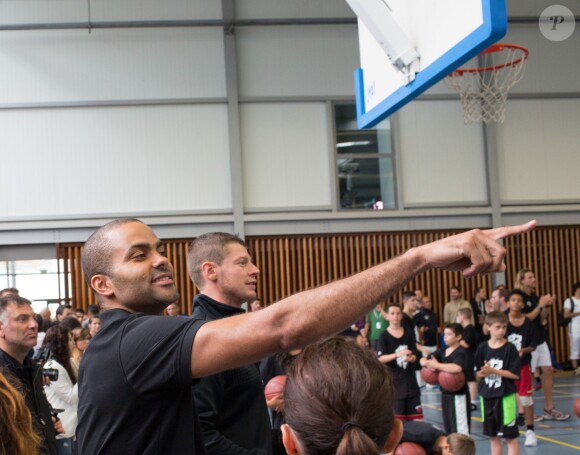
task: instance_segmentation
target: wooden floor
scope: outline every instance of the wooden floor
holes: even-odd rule
[[[524,438],[525,428],[520,428],[520,446],[520,454],[526,454],[559,455],[580,453],[580,418],[575,416],[572,407],[575,400],[580,397],[580,376],[574,377],[567,374],[555,376],[553,397],[556,408],[571,415],[570,419],[562,422],[552,421],[543,421],[535,424],[535,428],[538,439],[538,447],[524,447]],[[442,423],[440,403],[440,392],[422,389],[422,403],[426,421],[436,424],[442,428]],[[477,454],[490,454],[489,440],[482,433],[482,425],[479,410],[472,414],[472,437],[476,440]],[[541,390],[534,393],[534,405],[536,414],[541,414],[543,406],[543,394]],[[507,448],[504,447],[504,453],[507,454]]]

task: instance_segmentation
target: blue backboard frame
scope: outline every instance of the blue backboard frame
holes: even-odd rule
[[[460,66],[502,38],[507,32],[507,21],[506,0],[482,0],[483,24],[467,36],[421,72],[417,72],[415,80],[397,90],[366,113],[364,99],[365,91],[363,75],[363,68],[355,69],[354,77],[357,117],[357,124],[360,129],[372,127],[389,116],[438,82]]]

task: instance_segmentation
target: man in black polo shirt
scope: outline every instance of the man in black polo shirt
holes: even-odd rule
[[[304,345],[342,330],[367,312],[379,302],[391,296],[418,274],[435,267],[462,272],[465,277],[504,270],[505,250],[496,240],[534,229],[535,223],[483,231],[475,230],[414,248],[398,257],[348,278],[291,296],[260,311],[206,322],[198,319],[158,317],[168,305],[179,298],[173,279],[173,268],[165,256],[162,243],[148,226],[135,219],[121,219],[109,223],[98,230],[88,239],[84,247],[82,261],[85,277],[97,295],[103,313],[101,330],[89,345],[79,371],[79,422],[77,430],[79,451],[82,455],[101,454],[204,454],[204,449],[192,396],[192,380],[255,362],[273,353]],[[201,265],[204,279],[224,278],[229,268],[223,288],[226,293],[244,286],[248,291],[256,289],[255,268],[247,258],[231,263],[210,258]]]
[[[40,438],[39,455],[57,455],[55,426],[51,417],[50,406],[44,392],[41,368],[26,355],[37,344],[38,324],[34,318],[34,312],[31,307],[30,301],[16,295],[9,295],[0,299],[0,370],[17,389],[23,393],[26,404],[30,412],[34,429]],[[62,432],[62,426],[59,421],[57,429]]]
[[[203,378],[193,388],[195,402],[199,416],[207,454],[224,455],[266,455],[272,453],[271,426],[258,364],[254,363]],[[193,240],[188,255],[188,266],[192,280],[201,292],[194,300],[192,317],[208,321],[225,318],[245,313],[241,306],[256,299],[256,287],[259,270],[254,264],[243,241],[238,237],[230,234],[217,232],[205,234]],[[241,280],[236,280],[236,274],[244,270]]]

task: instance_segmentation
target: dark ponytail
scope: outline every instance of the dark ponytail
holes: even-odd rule
[[[351,427],[344,432],[344,433],[337,449],[336,450],[336,455],[353,455],[357,454],[374,455],[380,455],[380,452],[375,442],[359,427]]]
[[[333,338],[307,347],[288,368],[285,395],[285,416],[287,424],[292,428],[302,447],[304,455],[355,455],[380,454],[394,423],[393,383],[389,371],[380,363],[372,352],[342,338]]]

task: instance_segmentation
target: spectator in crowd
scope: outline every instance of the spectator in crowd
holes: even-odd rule
[[[468,353],[468,360],[469,364],[466,374],[466,381],[467,381],[470,393],[471,403],[470,409],[473,411],[477,410],[477,384],[473,368],[473,359],[478,346],[476,331],[474,326],[471,322],[473,318],[472,315],[471,308],[461,308],[458,312],[457,317],[457,321],[463,328],[463,336],[460,344]]]
[[[21,394],[6,378],[1,372],[0,375],[0,454],[5,455],[29,455],[37,453],[40,440],[32,425],[31,415]]]
[[[49,308],[42,308],[39,313],[43,320],[47,325],[47,329],[50,325],[51,321],[51,312]]]
[[[13,287],[9,287],[9,288],[2,289],[0,292],[0,298],[8,296],[19,296],[19,291],[17,288]]]
[[[100,315],[92,315],[89,320],[88,327],[91,337],[95,337],[100,330],[101,328],[101,319]]]
[[[54,369],[58,371],[58,378],[45,385],[45,391],[47,398],[53,409],[61,409],[59,416],[65,431],[56,437],[58,455],[73,455],[73,439],[76,430],[77,422],[78,391],[76,374],[70,360],[72,349],[74,345],[73,336],[69,328],[62,324],[49,328],[44,339],[44,346],[51,348],[51,359],[45,363],[44,368]]]
[[[435,425],[424,421],[416,421],[403,421],[403,433],[400,442],[412,442],[420,445],[424,449],[426,454],[437,455],[442,455],[443,446],[447,443],[447,434]]]
[[[248,307],[250,312],[258,311],[262,309],[263,307],[262,302],[258,299],[255,300],[249,303]]]
[[[286,376],[286,372],[288,367],[302,351],[301,349],[296,349],[287,352],[279,353],[262,360],[260,364],[260,373],[263,385],[266,385],[273,378],[277,376]],[[265,400],[270,411],[272,431],[273,455],[286,455],[286,451],[283,445],[282,439],[281,426],[285,423],[284,414],[284,404],[285,406],[284,394]]]
[[[432,300],[429,296],[425,295],[421,300],[421,310],[414,316],[415,324],[419,332],[419,340],[422,344],[425,350],[429,353],[434,352],[437,348],[438,325],[436,316],[433,310]]]
[[[64,318],[63,318],[60,324],[65,326],[70,330],[72,331],[73,329],[80,328],[81,324],[76,317],[72,314],[68,316]]]
[[[469,368],[473,369],[473,362],[468,361],[468,353],[460,344],[463,334],[463,327],[457,323],[445,325],[444,331],[444,335],[446,347],[438,350],[427,358],[421,358],[421,365],[428,368],[442,372],[453,373],[462,373],[467,374]],[[466,383],[459,389],[454,391],[446,390],[442,387],[441,401],[444,427],[447,433],[455,433],[470,434],[470,414],[469,391]]]
[[[56,320],[59,324],[63,319],[69,316],[73,315],[72,306],[67,304],[63,304],[58,307],[56,311]]]
[[[503,453],[502,440],[504,439],[508,448],[508,455],[519,455],[519,445],[518,441],[519,431],[516,422],[517,413],[515,381],[519,379],[521,367],[518,351],[513,344],[508,342],[505,337],[508,323],[508,318],[506,314],[501,312],[490,312],[486,317],[485,323],[490,334],[490,340],[480,344],[477,349],[475,359],[476,376],[480,379],[479,384],[479,392],[482,398],[482,406],[483,434],[490,438],[491,455],[499,455]]]
[[[167,317],[168,316],[174,317],[181,316],[181,310],[180,306],[178,302],[175,302],[171,304],[166,308]]]
[[[73,314],[74,316],[79,322],[82,326],[82,324],[85,318],[85,311],[81,308],[78,307],[73,310]]]
[[[92,337],[88,328],[84,328],[75,328],[72,332],[73,336],[74,344],[73,348],[71,352],[71,364],[76,375],[78,376],[78,371],[80,364],[80,362],[89,343]]]
[[[365,318],[365,323],[364,332],[368,339],[370,347],[374,352],[378,352],[378,341],[381,334],[385,331],[388,326],[387,315],[384,309],[384,303],[380,303],[375,306],[375,308],[368,313]]]
[[[532,376],[530,368],[531,354],[534,351],[536,339],[534,332],[534,326],[531,320],[523,314],[525,294],[519,290],[513,290],[509,295],[508,301],[510,308],[508,315],[507,340],[515,346],[519,353],[521,366],[520,373],[520,379],[516,380],[518,409],[518,426],[527,425],[524,446],[537,446],[537,438],[534,429],[534,414],[532,392]]]
[[[90,304],[88,307],[87,312],[85,316],[85,318],[82,324],[82,326],[88,328],[89,320],[92,316],[96,316],[100,315],[100,310],[99,306],[94,304]]]
[[[476,455],[476,449],[474,440],[470,437],[464,434],[456,433],[451,433],[446,439],[446,441],[442,448],[441,455]]]
[[[381,301],[392,296],[418,274],[434,268],[460,272],[466,277],[505,270],[505,249],[498,244],[498,240],[534,229],[535,221],[519,226],[470,231],[413,248],[402,255],[345,279],[293,295],[261,311],[208,322],[187,318],[158,317],[167,305],[177,300],[178,294],[173,278],[173,268],[164,254],[164,245],[149,227],[137,220],[124,219],[112,221],[98,230],[84,244],[82,262],[85,278],[95,292],[102,308],[107,310],[103,315],[103,330],[90,343],[79,370],[79,423],[77,434],[80,454],[90,455],[106,449],[109,453],[153,453],[161,446],[165,454],[205,453],[191,394],[192,378],[204,377],[254,362],[274,353],[305,345],[340,331]],[[203,262],[203,276],[213,280],[228,270],[235,289],[242,286],[255,298],[256,270],[246,253],[237,261]],[[357,383],[356,398],[360,398],[360,388]]]
[[[461,290],[458,286],[452,286],[450,293],[450,301],[445,304],[444,309],[444,316],[443,320],[444,324],[452,323],[456,322],[457,313],[460,308],[469,308],[471,311],[471,304],[465,300],[463,298]],[[474,322],[472,317],[471,323],[473,324]]]
[[[497,311],[506,312],[509,308],[508,299],[509,293],[505,286],[498,286],[492,293],[489,302],[490,306],[488,309],[486,305],[486,313],[493,311]],[[485,335],[485,329],[484,332]]]
[[[402,424],[393,417],[393,382],[391,376],[370,351],[358,347],[342,338],[332,338],[325,341],[308,346],[288,368],[285,395],[285,410],[286,424],[282,425],[283,441],[288,453],[302,455],[324,453],[328,454],[369,455],[393,451],[402,434]]]
[[[553,399],[553,370],[550,350],[548,344],[548,335],[545,325],[549,316],[549,312],[548,308],[554,305],[556,297],[555,295],[547,294],[540,297],[536,293],[536,277],[532,270],[524,268],[518,271],[514,280],[514,288],[523,291],[525,298],[525,305],[524,312],[528,318],[534,322],[534,326],[536,338],[536,350],[532,353],[531,368],[533,373],[538,374],[537,369],[541,369],[541,384],[544,394],[544,410],[537,420],[556,420],[561,421],[569,419],[571,415],[555,409]]]
[[[0,299],[0,370],[7,378],[24,396],[26,404],[31,414],[34,431],[40,436],[39,455],[56,455],[56,432],[63,432],[60,421],[54,423],[51,416],[49,404],[43,391],[43,382],[41,368],[26,355],[36,345],[38,326],[29,300],[12,294]]]
[[[420,396],[420,391],[416,377],[416,371],[420,368],[418,359],[421,355],[416,346],[416,341],[414,333],[403,326],[402,321],[403,315],[400,307],[394,303],[390,303],[387,308],[387,314],[389,326],[379,339],[378,348],[378,358],[380,362],[388,366],[394,379],[396,392],[395,411],[397,418],[404,420],[415,420],[423,418]]]
[[[472,308],[472,312],[474,317],[474,326],[479,330],[484,324],[486,311],[485,310],[485,303],[487,298],[485,289],[481,288],[475,288],[474,292],[474,296],[470,303]]]
[[[580,282],[576,282],[572,288],[572,296],[565,301],[563,305],[564,317],[570,319],[569,328],[570,354],[571,363],[574,369],[574,375],[576,376],[580,375],[580,369],[578,366],[578,360],[580,357]]]

